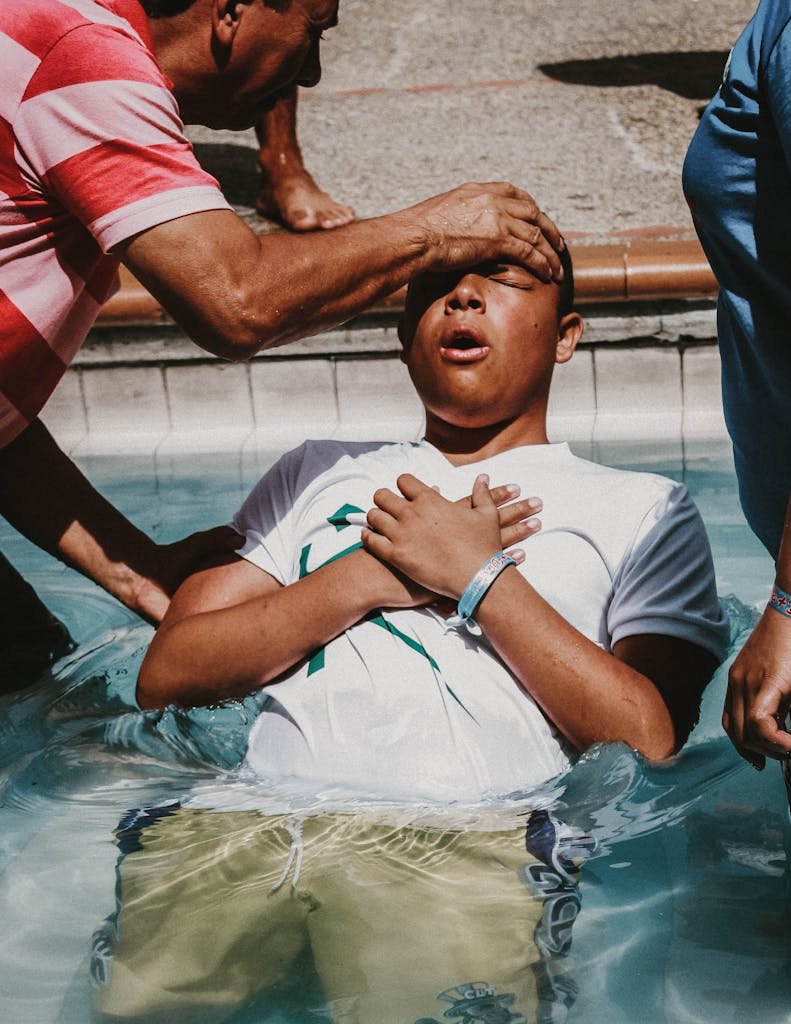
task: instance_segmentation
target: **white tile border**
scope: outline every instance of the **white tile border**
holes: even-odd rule
[[[70,369],[41,416],[61,445],[74,454],[221,452],[269,453],[295,446],[307,437],[415,439],[423,430],[423,414],[405,368],[395,354],[373,352],[364,357],[307,357],[264,360],[247,365],[201,362],[163,366],[117,364]],[[719,359],[715,344],[636,344],[615,346],[609,343],[580,349],[570,363],[557,367],[548,413],[548,428],[551,439],[585,443],[630,441],[726,439],[719,394]]]

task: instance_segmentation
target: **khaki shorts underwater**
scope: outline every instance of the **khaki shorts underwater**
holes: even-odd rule
[[[264,816],[254,811],[218,812],[174,806],[130,813],[119,828],[118,911],[95,935],[93,973],[98,986],[99,1020],[183,1023],[225,1021],[259,993],[286,978],[298,958],[310,952],[335,1024],[432,1024],[436,1019],[517,1024],[551,1018],[551,1004],[573,1002],[575,988],[561,966],[580,905],[577,882],[578,865],[594,848],[590,836],[575,836],[543,810],[525,815],[521,826],[503,832],[396,826],[356,813],[320,817]]]

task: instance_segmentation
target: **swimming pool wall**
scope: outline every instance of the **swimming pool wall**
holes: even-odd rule
[[[62,446],[73,454],[129,453],[279,449],[311,437],[417,437],[422,425],[421,408],[400,358],[394,318],[377,317],[266,353],[245,364],[229,364],[209,359],[175,327],[99,327],[94,330],[41,415]],[[720,402],[720,372],[712,301],[584,308],[587,334],[571,362],[557,368],[550,406],[550,436],[575,441],[646,440],[659,437],[682,444],[693,439],[726,437]]]

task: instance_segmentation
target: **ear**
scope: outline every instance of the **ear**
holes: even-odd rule
[[[582,317],[576,312],[570,312],[562,317],[558,325],[558,337],[556,345],[555,363],[567,363],[572,357],[577,345],[583,334],[584,324]]]
[[[212,34],[214,47],[227,57],[230,53],[231,48],[245,10],[245,6],[250,0],[211,0]]]

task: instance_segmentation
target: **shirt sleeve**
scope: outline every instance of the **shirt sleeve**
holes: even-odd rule
[[[43,188],[87,228],[105,252],[138,232],[190,213],[230,208],[216,181],[200,167],[185,136],[175,99],[153,56],[138,39],[112,26],[94,24],[77,27],[63,36],[46,55],[28,84],[14,120],[14,132],[26,163]]]
[[[676,483],[650,510],[615,578],[614,593],[607,615],[608,629],[613,646],[619,639],[638,634],[653,633],[684,639],[709,651],[721,662],[726,653],[729,639],[728,619],[717,597],[711,551],[700,515],[685,486]]]
[[[295,564],[294,523],[295,522],[294,499],[297,492],[297,481],[305,450],[304,445],[280,458],[256,485],[232,520],[233,527],[246,538],[238,554],[272,576],[284,586],[292,582],[299,575]]]

